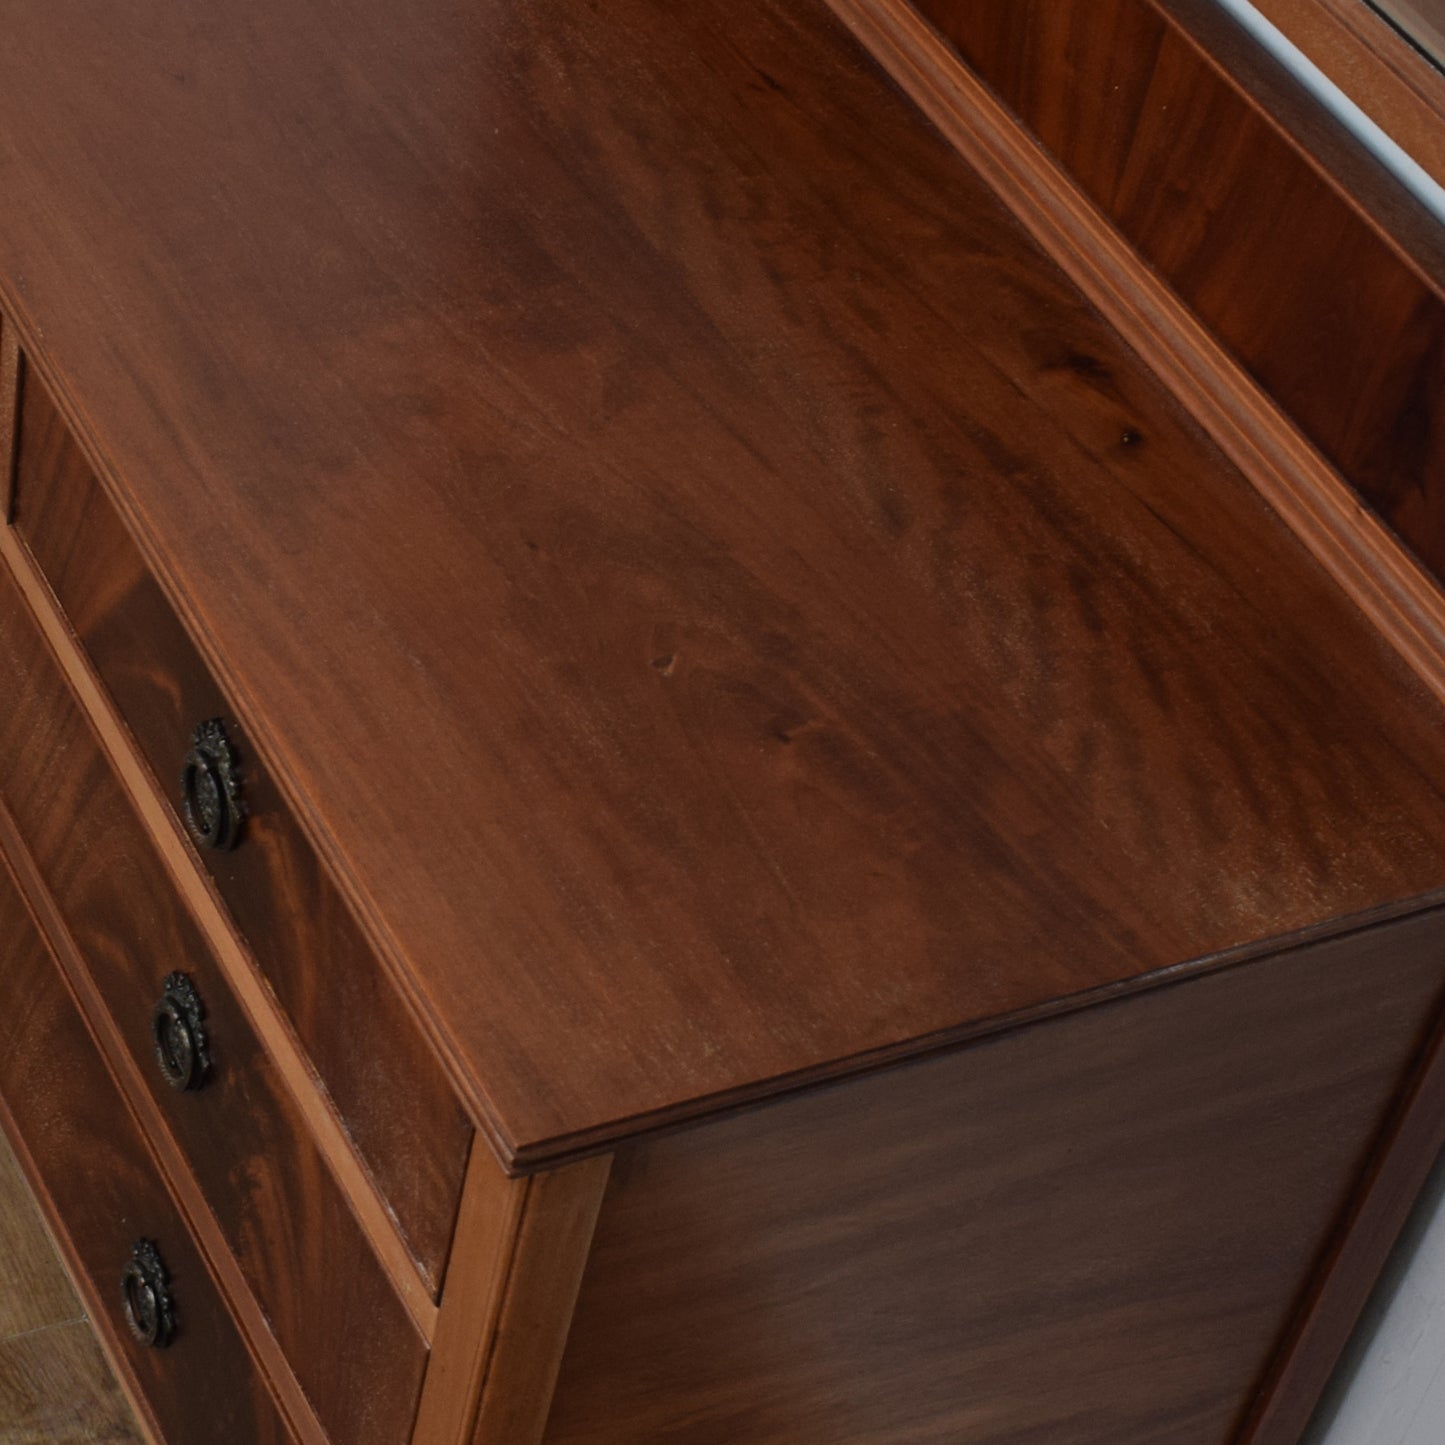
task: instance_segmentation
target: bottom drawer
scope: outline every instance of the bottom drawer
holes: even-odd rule
[[[294,1437],[282,1419],[167,1189],[138,1125],[116,1090],[57,967],[34,926],[7,870],[0,864],[0,1110],[57,1234],[98,1331],[115,1344],[113,1355],[156,1434],[172,1445],[293,1445]],[[123,1281],[136,1244],[144,1239],[155,1244],[167,1274],[174,1332],[168,1344],[144,1345],[132,1338],[122,1305]],[[145,1283],[132,1276],[132,1299],[141,1324],[149,1323]]]

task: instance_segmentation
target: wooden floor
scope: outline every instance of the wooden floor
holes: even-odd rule
[[[58,1261],[35,1204],[7,1142],[0,1133],[0,1445],[140,1445],[144,1439],[103,1358],[90,1325]]]

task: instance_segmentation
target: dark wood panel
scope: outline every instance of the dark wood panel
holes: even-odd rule
[[[984,1045],[617,1153],[546,1436],[547,1445],[922,1445],[1228,1445],[1426,1032],[1445,984],[1445,914],[1437,910],[1021,1031]]]
[[[165,879],[153,848],[122,794],[9,576],[0,580],[0,671],[20,681],[0,701],[0,791],[128,1049],[199,1181],[238,1262],[319,1417],[338,1440],[387,1445],[405,1436],[413,1419],[426,1349],[362,1233],[279,1073],[263,1050],[193,922]],[[167,974],[178,969],[190,976],[202,997],[214,1068],[202,1089],[178,1095],[159,1075],[151,1035],[151,1014]],[[337,1329],[352,1339],[346,1351],[333,1348]]]
[[[1080,186],[1247,366],[1277,401],[1437,575],[1445,575],[1445,433],[1432,400],[1445,388],[1445,265],[1424,213],[1320,123],[1319,108],[1257,52],[1257,46],[1206,0],[919,0],[916,7],[1022,118]]]
[[[124,22],[79,0],[3,9],[0,188],[26,202],[0,216],[0,284],[118,505],[282,785],[329,845],[509,1160],[525,1163],[960,1032],[1228,947],[1432,888],[1445,874],[1440,719],[1284,529],[819,2],[418,5],[145,0]]]
[[[538,1445],[542,1437],[611,1165],[611,1159],[601,1155],[531,1179],[521,1218],[474,1426],[464,1437],[468,1445]]]
[[[0,1110],[68,1251],[79,1270],[95,1323],[118,1341],[119,1357],[137,1384],[169,1445],[205,1441],[220,1445],[294,1445],[162,1181],[148,1146],[98,1056],[75,1007],[31,925],[8,873],[0,865],[0,936],[5,954],[0,984]],[[118,1315],[120,1277],[134,1242],[143,1237],[157,1242],[172,1280],[177,1317],[177,1337],[165,1351],[132,1344]]]
[[[24,443],[18,468],[14,522],[165,790],[176,802],[181,765],[197,722],[222,716],[240,753],[248,815],[241,845],[230,853],[201,855],[403,1229],[435,1297],[448,1247],[472,1131],[451,1089],[316,858],[234,720],[234,715],[167,605],[37,380],[25,386],[21,414]]]
[[[1161,276],[1091,202],[1025,126],[906,0],[828,0],[832,7],[958,153],[979,172],[1010,210],[1113,325],[1142,362],[1191,413],[1277,516],[1289,527],[1433,695],[1445,701],[1445,593],[1383,519],[1362,504],[1359,495]],[[1317,105],[1308,114],[1315,127],[1338,145],[1344,133]],[[1384,172],[1370,158],[1364,191],[1380,190]],[[1216,25],[1231,24],[1223,7],[1208,4]],[[1326,0],[1279,0],[1286,6],[1312,8]],[[1444,232],[1431,222],[1430,242],[1437,251]],[[1245,52],[1257,67],[1262,52]],[[1379,29],[1380,21],[1366,14],[1364,22]],[[1350,155],[1359,171],[1361,155]]]

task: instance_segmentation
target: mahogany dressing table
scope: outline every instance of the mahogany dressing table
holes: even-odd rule
[[[1439,437],[1417,418],[1443,273],[1406,201],[1367,227],[1371,179],[1345,186],[1275,104],[1277,79],[1219,65],[1219,33],[1196,6],[1140,0],[1079,4],[488,0],[477,4],[53,0],[0,5],[0,938],[0,1112],[145,1427],[168,1445],[873,1445],[1217,1445],[1295,1441],[1445,1128],[1445,729],[1430,559]],[[1246,305],[1214,226],[1255,185],[1282,198],[1271,230],[1243,227],[1257,278]],[[1371,306],[1410,317],[1404,361],[1375,367],[1343,346]],[[1318,278],[1340,245],[1374,277],[1346,300]]]

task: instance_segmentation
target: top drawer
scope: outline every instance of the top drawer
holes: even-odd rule
[[[184,631],[36,376],[29,372],[22,391],[12,520],[167,796],[180,808],[180,779],[197,724],[219,718],[237,761],[244,791],[245,818],[234,847],[197,851],[290,1019],[368,1167],[388,1201],[433,1293],[437,1296],[469,1146],[470,1126],[435,1059],[307,840],[250,746],[218,686]]]

